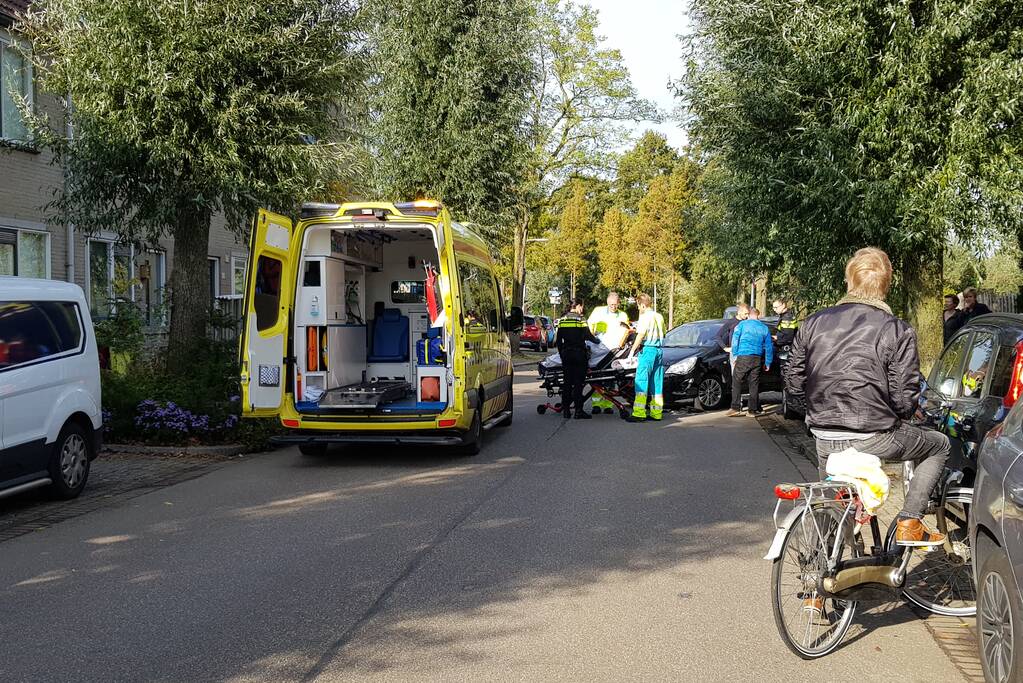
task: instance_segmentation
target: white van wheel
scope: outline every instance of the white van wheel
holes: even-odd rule
[[[85,487],[90,469],[90,451],[86,431],[79,425],[73,422],[65,425],[53,447],[49,468],[52,481],[52,489],[59,498],[68,499],[77,497]]]

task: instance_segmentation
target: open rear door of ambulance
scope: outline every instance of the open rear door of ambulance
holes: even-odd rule
[[[256,218],[250,238],[250,256],[243,311],[244,315],[240,347],[242,415],[252,417],[270,417],[279,415],[287,386],[289,366],[288,351],[294,292],[292,278],[297,255],[292,251],[298,248],[293,244],[294,228],[291,219],[261,209]]]

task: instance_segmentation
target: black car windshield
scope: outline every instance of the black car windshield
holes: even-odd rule
[[[676,347],[687,346],[713,346],[717,344],[717,335],[724,322],[713,321],[715,322],[699,322],[687,323],[673,329],[665,335],[664,346]]]

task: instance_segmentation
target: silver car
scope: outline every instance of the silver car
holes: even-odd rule
[[[970,528],[977,593],[977,626],[981,657],[985,679],[991,682],[1005,683],[1023,680],[1023,553],[1023,401],[1018,401],[1003,423],[991,431],[981,447],[974,493],[974,505],[970,515]],[[1021,389],[1019,375],[1015,373],[1013,386],[1006,398],[1019,396]]]

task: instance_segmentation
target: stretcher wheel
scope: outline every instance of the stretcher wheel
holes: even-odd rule
[[[554,408],[556,409],[560,409],[562,407],[562,403],[558,402],[554,404]]]
[[[547,406],[545,405],[537,405],[537,412],[540,416],[541,415],[545,414],[547,410]]]
[[[623,408],[619,410],[619,415],[623,420],[628,418],[630,416],[630,412],[627,408]]]

